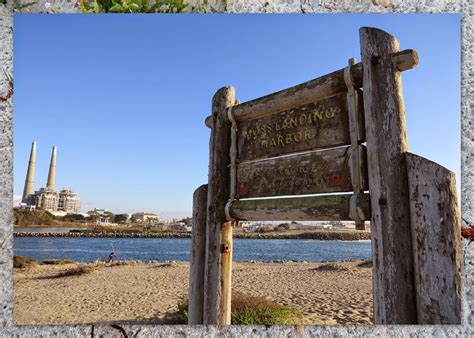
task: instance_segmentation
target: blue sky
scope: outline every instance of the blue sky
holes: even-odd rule
[[[420,59],[418,67],[402,74],[407,120],[409,150],[439,163],[455,172],[459,188],[460,174],[460,16],[456,14],[388,14],[254,15],[135,15],[15,14],[14,19],[14,195],[22,194],[31,142],[37,141],[36,189],[45,185],[52,145],[58,146],[56,186],[69,187],[80,194],[83,212],[98,206],[116,212],[152,211],[167,217],[191,216],[193,190],[207,181],[210,130],[204,126],[204,118],[210,113],[212,96],[222,85],[236,86],[236,96],[243,102],[283,89],[345,67],[350,56],[360,60],[359,28],[363,26],[378,27],[398,37],[402,49],[417,49]]]

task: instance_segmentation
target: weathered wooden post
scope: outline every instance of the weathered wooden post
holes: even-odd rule
[[[212,124],[210,144],[209,176],[207,206],[207,234],[205,276],[203,324],[208,325],[226,324],[219,322],[219,311],[221,304],[221,229],[226,221],[225,209],[225,205],[229,197],[229,191],[230,179],[229,170],[230,158],[229,154],[230,142],[230,127],[226,109],[235,103],[235,92],[234,88],[229,86],[219,89],[213,97],[212,106]]]
[[[219,315],[219,324],[224,325],[231,325],[231,305],[232,283],[232,264],[233,242],[233,222],[224,222],[221,232],[221,295]]]
[[[410,212],[412,231],[418,324],[430,325],[439,324],[448,324],[453,325],[461,323],[461,256],[460,215],[458,206],[454,173],[439,165],[422,157],[407,152],[406,156],[410,196]]]
[[[206,225],[207,203],[207,184],[196,189],[193,195],[193,213],[192,218],[193,222],[191,244],[191,258],[190,267],[189,290],[188,321],[188,325],[196,325],[203,324],[203,308],[204,286],[205,257],[206,249]]]
[[[219,323],[222,325],[231,325],[231,311],[232,289],[232,267],[233,245],[233,227],[238,225],[238,221],[233,220],[228,209],[232,204],[235,199],[236,193],[237,150],[237,122],[232,114],[232,106],[227,109],[227,116],[231,125],[231,131],[230,136],[231,140],[229,152],[230,169],[229,172],[230,176],[229,181],[229,198],[225,207],[225,213],[227,222],[224,223],[221,232],[221,272],[220,276],[221,288],[221,298],[219,312]],[[240,104],[239,100],[235,98],[234,105]]]
[[[401,76],[398,66],[394,60],[394,54],[399,52],[399,44],[396,38],[379,29],[362,27],[360,31],[362,62],[363,66],[363,84],[368,163],[369,187],[371,203],[371,227],[373,266],[374,320],[375,324],[416,324],[417,320],[412,251],[408,182],[405,159],[407,148],[404,101],[403,103]]]

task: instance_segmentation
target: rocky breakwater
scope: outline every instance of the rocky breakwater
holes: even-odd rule
[[[14,237],[65,237],[98,238],[191,238],[191,233],[184,232],[180,233],[176,232],[151,233],[147,232],[135,232],[113,231],[71,231],[66,233],[52,232],[22,232],[14,233]]]
[[[370,240],[371,238],[370,232],[362,231],[306,231],[308,232],[294,233],[277,232],[261,233],[234,233],[233,238],[258,239],[303,239],[326,240],[339,240],[343,241],[366,240]]]
[[[152,232],[130,231],[105,231],[83,230],[72,230],[64,233],[56,232],[23,232],[13,233],[17,237],[75,237],[98,238],[191,238],[191,232]],[[294,233],[288,232],[251,233],[235,232],[232,237],[242,239],[304,239],[327,240],[339,240],[343,241],[366,240],[370,240],[370,233],[363,231],[307,231],[305,232]]]

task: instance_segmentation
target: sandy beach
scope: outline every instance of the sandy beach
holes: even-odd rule
[[[93,268],[90,273],[74,276],[63,276],[66,271],[76,268],[77,264],[53,265],[41,265],[24,269],[14,269],[14,321],[16,325],[33,324],[71,324],[116,323],[161,324],[166,322],[166,314],[175,311],[180,299],[187,296],[189,274],[189,264],[185,262],[159,262],[145,263],[137,261],[123,261],[110,264],[87,264]],[[299,308],[303,314],[303,324],[322,325],[349,324],[372,324],[372,293],[371,268],[364,265],[362,261],[335,263],[302,263],[298,262],[268,263],[257,262],[233,263],[233,284],[234,290],[251,295],[266,297],[280,304]]]

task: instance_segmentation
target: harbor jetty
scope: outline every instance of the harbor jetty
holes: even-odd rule
[[[191,238],[191,232],[169,232],[165,231],[157,232],[129,231],[110,231],[90,230],[86,229],[84,230],[72,230],[68,232],[39,232],[29,231],[15,232],[14,237],[73,237],[106,238]],[[370,240],[370,232],[362,231],[335,231],[322,230],[318,231],[290,231],[262,233],[248,232],[235,233],[233,238],[252,239],[304,239],[327,240],[340,240],[344,241],[363,240]]]

